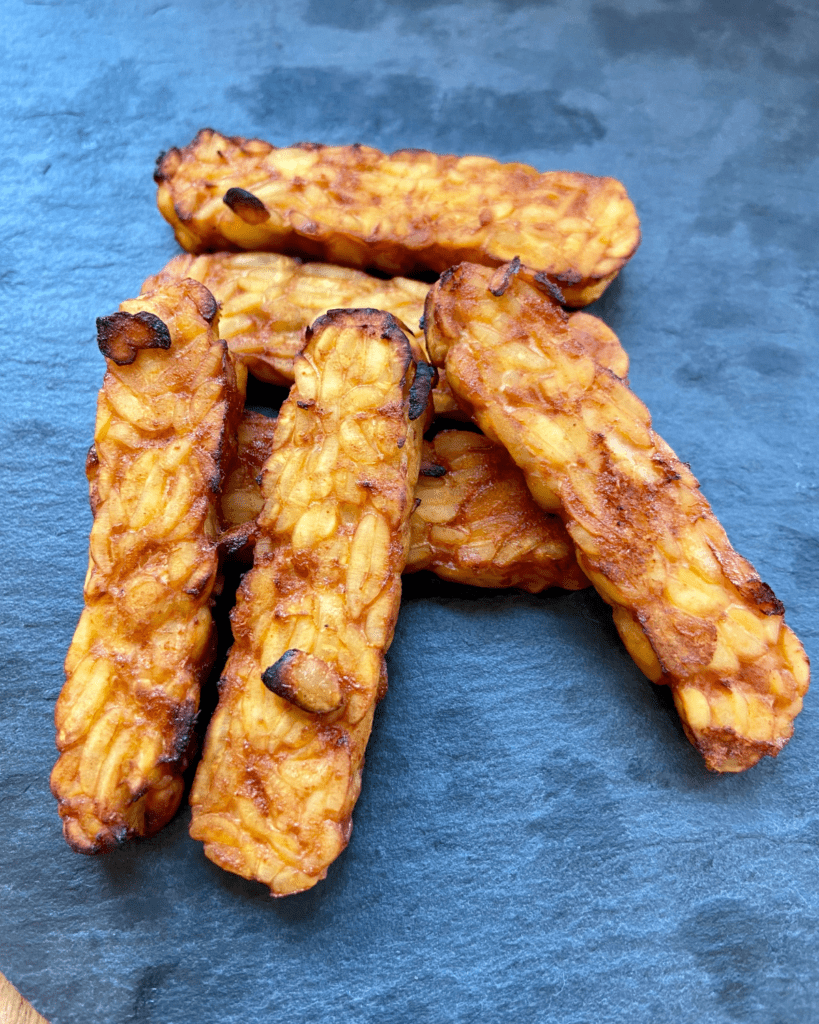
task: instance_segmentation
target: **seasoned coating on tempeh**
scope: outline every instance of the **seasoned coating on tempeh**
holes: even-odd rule
[[[734,551],[689,469],[652,430],[648,410],[616,375],[596,363],[577,339],[568,316],[540,290],[533,275],[461,265],[442,277],[429,296],[425,318],[431,351],[447,350],[446,367],[450,385],[487,435],[503,443],[525,474],[530,491],[543,509],[560,512],[577,549],[578,562],[602,597],[614,608],[614,623],[639,668],[653,681],[669,684],[687,735],[714,771],[742,771],[766,755],[776,755],[790,737],[809,682],[808,660],[797,638],[783,622],[783,607],[749,563]]]
[[[571,314],[568,321],[573,337],[598,364],[608,368],[617,376],[624,380],[628,377],[629,365],[629,358],[622,346],[617,335],[599,318],[582,311],[578,311]]]
[[[608,368],[619,377],[626,380],[629,369],[629,358],[618,337],[601,319],[582,311],[576,311],[568,314],[568,324],[576,344],[580,346],[600,365]],[[465,406],[461,409],[446,376],[446,357],[454,326],[448,330],[426,331],[425,335],[430,359],[439,368],[439,380],[434,397],[436,415],[452,416],[454,408],[460,409],[462,416],[470,418]],[[493,280],[493,288],[504,290],[509,281],[522,271],[529,273],[517,259],[498,270],[495,275],[488,275]],[[468,305],[472,294],[464,291],[459,294],[459,309],[462,317],[468,315]],[[443,316],[445,311],[439,309],[438,316]]]
[[[242,400],[230,354],[217,336],[217,303],[197,281],[180,281],[121,304],[120,312],[98,320],[98,338],[109,362],[98,403],[94,443],[87,464],[94,521],[90,541],[89,567],[84,590],[85,606],[66,659],[66,681],[56,705],[57,746],[61,753],[50,779],[69,845],[81,853],[99,853],[130,837],[153,834],[171,818],[183,796],[183,774],[189,760],[201,680],[210,669],[216,640],[209,605],[217,577],[218,495],[225,466],[231,459]]]
[[[256,538],[256,520],[264,505],[261,487],[261,473],[272,450],[276,419],[250,410],[246,410],[238,427],[236,456],[231,465],[220,496],[220,508],[223,531],[219,539],[220,553],[229,561],[247,562],[252,560],[252,553]]]
[[[411,541],[405,573],[427,569],[446,579],[481,587],[518,587],[534,593],[553,586],[574,590],[590,585],[577,564],[572,543],[559,517],[543,512],[532,499],[521,473],[503,447],[479,434],[463,430],[440,431],[431,442],[424,442],[421,471],[416,489],[416,507],[410,519]],[[258,413],[246,412],[239,429],[239,446],[236,461],[222,493],[223,520],[227,529],[220,539],[220,546],[232,560],[249,560],[256,537],[256,518],[263,504],[259,475],[272,448],[275,421]]]
[[[628,375],[629,357],[622,347],[616,334],[600,319],[584,312],[578,311],[571,314],[570,319],[576,338],[601,365],[607,366],[619,376],[625,379]],[[458,420],[469,420],[470,416],[458,403],[447,380],[444,366],[446,351],[430,353],[430,358],[438,365],[439,378],[433,393],[434,412],[436,417]]]
[[[559,517],[543,512],[530,496],[522,474],[503,447],[481,435],[463,430],[440,431],[431,442],[426,442],[416,495],[420,502],[411,519],[411,543],[406,572],[428,569],[445,579],[481,587],[516,587],[535,593],[554,586],[577,591],[590,584],[576,562],[573,545]]]
[[[305,263],[298,259],[271,253],[251,252],[247,253],[219,253],[197,256],[183,254],[172,259],[160,273],[144,282],[143,291],[163,280],[190,277],[203,283],[221,304],[220,335],[227,343],[234,357],[242,361],[254,376],[270,383],[288,385],[293,382],[293,360],[304,344],[304,331],[316,318],[332,308],[375,308],[390,312],[413,332],[421,336],[420,320],[429,286],[406,278],[383,280],[350,268],[321,263]]]
[[[431,380],[393,316],[372,310],[336,310],[318,319],[308,333],[308,343],[295,364],[296,381],[276,423],[273,451],[262,474],[264,499],[252,570],[244,577],[232,617],[234,642],[220,685],[219,705],[210,724],[192,792],[192,836],[204,842],[206,855],[225,869],[266,884],[276,896],[305,889],[318,882],[347,843],[375,704],[386,688],[385,653],[392,639],[397,613]]]
[[[144,281],[143,292],[165,281],[188,277],[204,283],[221,304],[220,335],[227,343],[233,355],[258,379],[279,385],[293,383],[293,359],[304,344],[304,330],[316,317],[332,308],[379,308],[392,313],[417,335],[429,286],[402,277],[385,281],[349,268],[320,263],[309,263],[276,254],[252,252],[246,253],[182,254],[172,259],[160,273]],[[596,359],[624,378],[628,372],[628,357],[614,333],[599,319],[583,312],[572,314]],[[447,383],[443,369],[439,367],[439,379],[433,391],[434,415],[459,420],[469,419],[457,403]]]
[[[307,144],[278,149],[263,141],[230,138],[206,128],[184,149],[173,148],[159,158],[156,174],[159,210],[173,227],[180,245],[191,253],[225,249],[266,250],[306,256],[360,269],[376,268],[391,275],[442,271],[463,259],[494,267],[516,257],[561,287],[568,305],[580,307],[598,298],[635,251],[640,241],[639,219],[623,185],[615,179],[562,171],[541,173],[524,164],[501,164],[487,157],[439,155],[421,150],[404,150],[388,155],[369,147]]]

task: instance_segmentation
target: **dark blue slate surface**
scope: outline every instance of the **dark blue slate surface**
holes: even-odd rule
[[[206,125],[283,144],[301,139],[429,147],[619,176],[643,216],[644,246],[598,307],[632,355],[632,383],[654,412],[656,427],[693,467],[736,546],[774,587],[810,653],[817,654],[817,373],[819,20],[810,0],[615,0],[611,2],[347,0],[44,3],[7,0],[0,12],[0,105],[4,127],[0,278],[4,387],[0,424],[3,517],[0,778],[0,968],[54,1024],[96,1020],[154,1022],[285,1020],[297,1024],[337,1021],[694,1024],[810,1024],[819,1020],[819,820],[816,694],[810,694],[785,753],[740,777],[711,777],[685,741],[667,696],[644,681],[621,648],[604,605],[592,594],[483,594],[419,578],[410,584],[390,660],[390,692],[378,713],[351,845],[318,889],[282,902],[210,865],[187,835],[185,813],[157,838],[101,859],[82,859],[65,847],[46,780],[54,759],[52,707],[62,681],[61,663],[79,613],[89,521],[82,470],[103,366],[92,327],[177,250],[156,210],[151,172],[157,153]]]

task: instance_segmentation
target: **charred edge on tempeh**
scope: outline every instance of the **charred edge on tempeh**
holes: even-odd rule
[[[297,649],[290,649],[283,654],[274,665],[267,668],[262,674],[262,680],[266,688],[306,712],[321,715],[337,710],[343,702],[343,691],[337,672],[322,659]]]
[[[419,362],[416,368],[415,378],[410,391],[409,402],[409,420],[413,421],[423,414],[427,408],[431,392],[438,380],[438,371],[431,363]]]
[[[118,365],[123,366],[133,363],[139,350],[153,348],[168,350],[171,345],[171,336],[166,324],[157,316],[146,311],[135,313],[119,312],[97,319],[97,340],[101,353]]]
[[[223,197],[223,201],[228,207],[248,224],[260,224],[269,219],[270,215],[264,203],[252,193],[239,187],[231,187]]]

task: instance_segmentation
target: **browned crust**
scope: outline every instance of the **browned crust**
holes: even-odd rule
[[[221,304],[220,334],[236,359],[241,361],[255,377],[271,383],[287,385],[293,383],[293,360],[305,343],[305,330],[316,318],[332,308],[376,308],[388,311],[423,343],[419,323],[429,285],[403,278],[384,280],[349,268],[319,263],[304,264],[301,260],[270,253],[218,253],[196,256],[184,254],[174,258],[156,275],[146,280],[142,290],[150,290],[163,281],[192,277],[205,285]]]
[[[100,853],[131,837],[151,835],[175,813],[183,794],[183,775],[192,753],[200,683],[209,670],[215,651],[215,635],[209,608],[217,577],[218,490],[233,451],[242,402],[231,359],[213,324],[217,307],[208,290],[195,281],[174,282],[123,304],[119,313],[101,320],[101,347],[109,353],[108,368],[99,398],[94,442],[86,464],[94,514],[84,610],[66,659],[66,681],[55,710],[59,758],[50,777],[68,843],[80,853]]]
[[[479,587],[507,588],[514,587],[536,593],[553,586],[576,591],[590,585],[577,563],[572,542],[559,517],[543,512],[530,496],[523,476],[503,447],[475,432],[450,430],[439,432],[431,442],[425,442],[422,467],[416,491],[417,507],[411,519],[411,543],[406,572],[428,569],[442,578]]]
[[[261,490],[261,475],[264,465],[272,450],[276,419],[246,409],[238,428],[238,441],[236,454],[220,494],[220,510],[223,529],[219,539],[220,555],[228,561],[248,562],[252,560],[252,551],[256,541],[256,518],[261,511],[264,503]]]
[[[435,400],[436,415],[451,415],[453,406],[458,409],[457,399],[446,379],[445,369],[448,346],[459,334],[459,321],[451,316],[453,307],[437,300],[450,287],[457,289],[462,278],[470,273],[471,263],[449,268],[441,277],[436,288],[430,290],[425,301],[423,321],[429,356],[442,374]],[[600,365],[609,369],[617,376],[626,381],[629,368],[629,358],[618,337],[602,320],[582,310],[567,314],[566,322],[570,328],[574,344],[580,347]],[[501,299],[518,273],[523,272],[524,278],[548,299],[554,299],[554,290],[550,282],[514,262],[507,267],[499,267],[488,279],[488,289],[493,296]],[[460,287],[458,312],[461,318],[468,316],[468,304],[472,301],[473,291]],[[479,292],[475,294],[480,302],[483,297]],[[463,408],[462,412],[468,417],[470,413]]]
[[[474,432],[459,430],[440,431],[432,442],[424,442],[420,474],[415,493],[416,506],[410,518],[411,540],[405,572],[429,570],[445,579],[480,587],[517,587],[535,593],[553,586],[573,590],[590,585],[577,564],[572,543],[559,517],[544,513],[533,501],[520,471],[503,447]],[[227,530],[220,538],[220,550],[229,561],[250,561],[256,540],[256,517],[263,506],[259,476],[273,445],[275,421],[256,413],[246,412],[239,429],[239,444],[236,461],[222,494],[222,511]]]
[[[226,136],[204,128],[186,148],[170,150],[157,161],[158,207],[174,229],[180,244],[191,253],[225,249],[268,250],[366,269],[374,267],[393,275],[441,271],[462,260],[498,267],[516,257],[561,290],[567,304],[580,307],[597,298],[633,254],[640,241],[639,220],[623,185],[614,179],[561,171],[542,174],[524,164],[501,164],[486,157],[438,155],[421,150],[403,150],[387,155],[371,147],[304,144],[278,149],[263,141]]]
[[[234,643],[220,685],[219,705],[211,722],[191,795],[191,835],[204,842],[206,855],[225,869],[266,884],[275,896],[314,886],[347,843],[374,707],[386,688],[384,657],[394,631],[425,417],[409,418],[418,352],[390,314],[364,310],[333,310],[314,323],[295,368],[295,383],[276,423],[272,452],[261,475],[265,505],[260,515],[253,569],[243,578],[232,617]]]
[[[714,771],[739,771],[780,750],[790,736],[809,682],[808,657],[782,619],[782,605],[748,562],[734,551],[689,469],[651,429],[650,414],[622,380],[592,359],[568,317],[529,272],[521,270],[499,296],[493,293],[491,271],[464,264],[443,277],[434,288],[425,315],[430,352],[446,352],[446,374],[455,393],[487,435],[504,444],[523,471],[530,490],[542,508],[560,513],[574,542],[580,566],[613,610],[615,624],[636,663],[652,680],[670,685],[687,734]]]

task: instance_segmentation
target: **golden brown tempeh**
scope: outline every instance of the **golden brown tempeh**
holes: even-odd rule
[[[581,311],[576,311],[569,316],[576,340],[602,365],[608,367],[621,378],[627,378],[629,366],[629,357],[622,347],[616,334],[600,319]],[[471,416],[459,405],[446,377],[445,364],[446,354],[443,350],[439,352],[429,352],[430,357],[438,368],[439,378],[433,393],[434,412],[436,417],[469,421]]]
[[[388,156],[371,147],[304,144],[278,149],[263,141],[230,138],[206,128],[184,149],[173,148],[159,159],[156,175],[159,207],[183,248],[194,253],[225,249],[266,250],[306,256],[360,269],[377,268],[391,275],[441,271],[464,259],[494,267],[516,257],[560,286],[569,306],[582,306],[597,298],[637,249],[640,238],[638,217],[623,185],[614,179],[569,172],[541,173],[524,164],[501,164],[491,158],[444,156],[418,150],[402,150]]]
[[[420,502],[411,519],[411,543],[406,572],[429,569],[442,578],[481,587],[516,587],[535,593],[554,586],[576,591],[590,585],[577,563],[572,543],[559,517],[543,512],[530,496],[522,474],[503,447],[479,434],[458,429],[439,432],[430,443],[424,443],[424,459],[415,495]]]
[[[319,315],[333,308],[379,308],[391,313],[412,331],[418,331],[429,286],[403,278],[385,281],[355,270],[322,263],[303,264],[300,260],[274,254],[254,253],[219,253],[196,256],[181,254],[170,261],[162,271],[142,284],[145,292],[166,281],[189,277],[204,283],[221,304],[220,335],[227,342],[232,354],[259,379],[276,384],[291,384],[293,379],[293,359],[303,345],[305,328]],[[628,372],[628,357],[615,334],[599,319],[581,311],[572,315],[595,358],[624,378]],[[433,398],[435,416],[461,420],[468,419],[450,391],[441,364]]]
[[[614,608],[614,622],[634,660],[651,680],[670,684],[686,732],[712,770],[741,771],[766,755],[776,755],[790,737],[809,682],[808,660],[798,640],[784,623],[782,605],[747,561],[734,551],[688,468],[651,429],[650,414],[622,380],[595,362],[577,338],[569,317],[543,293],[532,274],[509,267],[494,271],[466,263],[444,275],[430,294],[425,315],[430,351],[445,352],[449,384],[487,435],[503,443],[525,474],[529,488],[542,508],[560,513],[576,546],[579,563],[601,595]]]
[[[220,508],[223,531],[219,539],[219,550],[227,559],[242,562],[252,561],[252,553],[256,540],[256,520],[264,505],[261,487],[261,472],[272,451],[276,419],[246,409],[238,428],[238,444],[235,458],[231,464],[220,497]]]
[[[303,346],[305,329],[319,316],[331,309],[374,308],[390,312],[413,332],[421,336],[419,324],[429,286],[406,278],[383,280],[353,269],[322,263],[305,263],[297,259],[270,253],[251,252],[247,253],[219,253],[197,256],[182,254],[171,260],[158,275],[148,279],[143,286],[143,291],[164,280],[190,277],[203,283],[221,304],[220,335],[227,343],[234,357],[242,361],[254,376],[270,383],[287,385],[293,382],[293,359]]]
[[[481,587],[517,587],[536,593],[553,586],[574,590],[590,585],[576,563],[574,547],[559,517],[542,512],[530,496],[522,474],[503,447],[479,434],[461,429],[438,432],[433,441],[424,443],[421,471],[414,496],[420,501],[410,519],[411,541],[405,573],[427,569],[446,579]],[[227,529],[219,544],[231,558],[247,559],[255,542],[256,518],[263,503],[258,477],[272,448],[275,420],[247,411],[240,425],[237,459],[221,495],[223,520]]]
[[[318,319],[309,332],[307,346],[295,363],[295,384],[278,417],[272,454],[263,471],[263,505],[252,570],[244,577],[232,617],[234,642],[220,685],[219,705],[210,725],[192,792],[192,836],[203,841],[208,858],[230,871],[265,883],[277,896],[313,886],[347,844],[374,707],[386,685],[384,655],[392,639],[398,607],[431,380],[424,365],[415,363],[411,343],[388,313],[339,310]]]
[[[181,281],[122,304],[119,312],[98,321],[98,339],[109,363],[98,403],[94,443],[88,462],[94,516],[83,612],[66,659],[66,682],[56,705],[57,744],[61,755],[50,777],[69,845],[80,852],[96,853],[130,837],[152,834],[169,820],[181,800],[201,682],[212,661],[215,639],[209,605],[217,574],[218,493],[241,411],[241,397],[231,359],[216,330],[217,303],[198,282]]]

